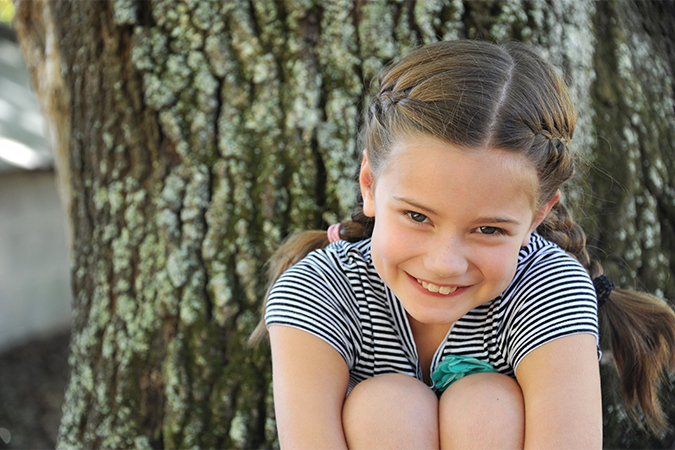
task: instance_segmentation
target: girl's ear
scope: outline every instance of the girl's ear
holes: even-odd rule
[[[534,219],[531,227],[524,239],[522,246],[526,246],[529,242],[531,233],[542,223],[553,207],[561,198],[561,193],[559,189],[551,200],[539,208]]]
[[[361,192],[363,199],[363,210],[365,215],[369,217],[375,217],[374,192],[374,175],[369,163],[366,152],[364,149],[363,154],[363,160],[361,166],[359,180]]]

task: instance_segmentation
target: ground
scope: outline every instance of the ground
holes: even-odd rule
[[[32,449],[55,448],[63,400],[68,378],[68,354],[69,332],[61,332],[56,334],[34,339],[5,350],[0,355],[0,449]]]

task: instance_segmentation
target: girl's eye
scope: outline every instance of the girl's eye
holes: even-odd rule
[[[487,226],[483,226],[478,228],[479,232],[482,234],[490,235],[497,234],[503,234],[503,230],[497,227]]]
[[[407,214],[413,221],[420,223],[423,223],[428,220],[427,216],[423,215],[423,214],[411,211],[408,211]]]

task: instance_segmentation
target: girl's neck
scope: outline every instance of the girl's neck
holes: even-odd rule
[[[429,385],[431,381],[430,374],[430,366],[437,349],[444,341],[451,326],[451,324],[438,325],[426,324],[420,322],[409,315],[407,315],[415,343],[424,380]]]

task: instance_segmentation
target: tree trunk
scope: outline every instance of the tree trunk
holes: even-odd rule
[[[512,39],[528,41],[565,72],[580,116],[575,144],[592,164],[587,182],[579,181],[566,197],[587,215],[578,214],[610,275],[623,286],[644,288],[675,298],[675,224],[673,72],[672,4],[580,1],[515,2],[438,0],[263,0],[63,2],[18,0],[16,26],[50,129],[49,138],[58,156],[62,194],[71,214],[74,315],[70,362],[72,370],[60,432],[61,447],[269,447],[275,443],[269,352],[265,345],[249,349],[245,340],[257,321],[265,287],[264,264],[277,242],[293,230],[322,227],[345,217],[354,203],[360,150],[356,139],[371,80],[386,63],[420,43],[457,38]],[[645,442],[646,437],[626,431],[614,401],[607,404],[606,444]]]

